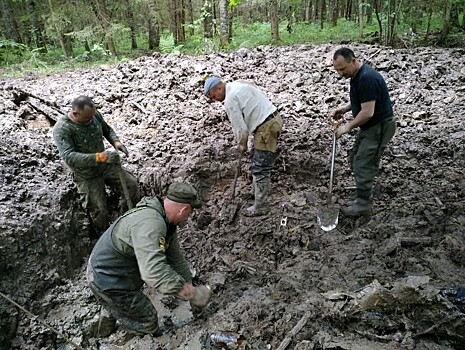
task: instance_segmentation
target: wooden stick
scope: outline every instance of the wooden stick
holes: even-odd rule
[[[293,337],[298,334],[305,325],[312,314],[310,312],[306,312],[299,321],[289,333],[286,337],[281,343],[276,350],[285,350],[288,346],[292,340]]]
[[[232,188],[232,192],[231,199],[232,201],[235,197],[235,192],[236,188],[237,180],[241,171],[241,160],[242,154],[239,154],[239,156],[238,161],[236,169],[233,183]]]

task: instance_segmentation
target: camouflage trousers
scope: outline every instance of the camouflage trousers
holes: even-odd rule
[[[155,333],[158,329],[158,316],[157,311],[148,297],[141,290],[135,291],[112,290],[103,292],[96,287],[92,282],[92,272],[89,264],[86,272],[90,289],[97,300],[109,315],[117,320],[124,326],[129,329],[132,333],[143,334],[150,334]]]
[[[123,211],[127,210],[128,204],[125,197],[123,185],[126,186],[132,206],[134,206],[140,199],[139,186],[136,178],[129,172],[125,170],[118,164],[109,164],[102,176],[89,179],[82,178],[78,175],[74,174],[73,179],[77,187],[84,208],[89,214],[100,233],[104,232],[108,228],[110,219],[107,207],[106,185],[113,189],[124,199],[122,202]],[[120,183],[124,180],[124,184]]]
[[[251,171],[254,178],[257,182],[271,177],[271,172],[274,166],[276,159],[277,142],[279,137],[282,132],[283,122],[278,112],[275,112],[274,117],[260,125],[254,132],[254,147],[252,151],[252,162]]]
[[[383,120],[377,124],[366,130],[360,130],[355,141],[353,148],[349,155],[349,164],[354,174],[357,191],[357,198],[369,200],[371,199],[374,178],[379,174],[379,164],[381,157],[389,142],[395,134],[396,128],[396,123],[394,117],[390,117]]]

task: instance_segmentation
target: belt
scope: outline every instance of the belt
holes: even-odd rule
[[[257,128],[252,132],[255,133],[258,128],[265,123],[271,120],[276,116],[278,115],[278,110],[276,110],[276,111],[269,115],[262,123],[257,126]]]
[[[271,120],[276,116],[278,115],[278,110],[276,110],[266,118],[259,126]]]

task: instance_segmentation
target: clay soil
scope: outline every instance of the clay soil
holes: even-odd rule
[[[0,249],[0,291],[85,349],[202,349],[213,332],[232,331],[244,338],[241,349],[277,349],[287,336],[290,349],[465,349],[465,248],[465,121],[465,49],[418,48],[407,51],[374,46],[352,46],[361,59],[377,68],[387,80],[395,110],[398,129],[384,156],[374,190],[372,216],[353,218],[340,217],[336,230],[323,232],[316,222],[318,208],[325,203],[328,191],[332,127],[326,119],[330,110],[348,101],[349,82],[339,77],[330,65],[336,45],[269,47],[197,57],[153,54],[120,65],[42,76],[0,80]],[[208,283],[215,292],[203,318],[193,319],[186,302],[147,291],[158,307],[165,334],[161,338],[136,337],[121,345],[123,329],[104,339],[93,338],[89,331],[100,310],[86,285],[84,273],[87,258],[98,237],[86,214],[82,211],[71,176],[59,157],[50,135],[55,121],[68,110],[72,99],[82,94],[90,95],[131,153],[123,165],[135,173],[144,195],[162,195],[172,181],[187,181],[198,187],[205,205],[179,230],[183,249],[195,273],[195,283]],[[250,204],[250,162],[244,158],[234,201],[229,200],[237,161],[231,128],[221,103],[209,103],[202,94],[202,78],[215,73],[226,81],[249,79],[264,89],[279,110],[285,123],[274,173],[269,215],[250,219],[241,215],[240,209]],[[0,349],[73,349],[72,345],[1,297],[0,302]],[[346,159],[355,137],[354,132],[338,140],[333,199],[339,206],[354,197],[354,181]],[[109,192],[109,202],[115,218],[120,214],[117,196]],[[304,327],[291,332],[301,319]]]

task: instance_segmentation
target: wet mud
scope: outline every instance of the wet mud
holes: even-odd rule
[[[268,47],[197,57],[155,54],[118,65],[49,75],[0,80],[0,291],[82,347],[98,349],[212,349],[224,334],[241,336],[240,349],[465,349],[465,247],[465,123],[462,115],[465,108],[465,50],[425,48],[402,50],[362,45],[353,46],[355,53],[380,71],[388,83],[397,120],[397,131],[384,156],[374,190],[372,215],[351,219],[340,214],[337,228],[324,232],[317,223],[317,212],[327,201],[332,140],[331,128],[326,118],[330,110],[348,101],[349,82],[339,77],[330,65],[335,45]],[[51,131],[56,119],[69,108],[71,100],[81,94],[89,95],[128,148],[131,155],[123,159],[124,165],[137,176],[143,195],[162,195],[172,181],[187,181],[198,187],[205,205],[180,230],[181,244],[195,274],[195,283],[209,283],[215,295],[202,318],[194,319],[186,302],[147,291],[157,307],[164,334],[161,338],[135,337],[123,344],[125,333],[122,329],[104,339],[93,338],[89,330],[98,318],[99,308],[86,285],[83,270],[97,235],[86,214],[82,211],[72,179],[53,144]],[[242,217],[240,209],[250,204],[251,177],[248,158],[243,160],[234,201],[230,198],[237,160],[233,136],[222,105],[209,103],[202,94],[202,78],[213,73],[228,81],[239,79],[251,80],[264,89],[281,113],[285,125],[273,174],[269,214],[259,218]],[[72,345],[0,297],[0,349],[73,349]],[[354,197],[354,181],[346,160],[354,138],[353,132],[337,141],[332,202],[339,206]],[[109,192],[109,202],[115,218],[120,214],[117,197]]]

